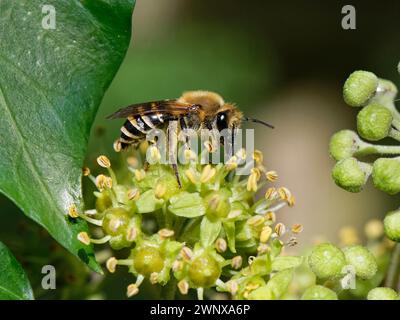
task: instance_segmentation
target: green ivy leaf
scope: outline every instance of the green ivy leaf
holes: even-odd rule
[[[268,282],[266,286],[267,289],[271,290],[275,299],[280,299],[281,296],[286,292],[293,277],[293,269],[286,269],[288,270],[281,271],[275,274]]]
[[[295,268],[301,265],[302,261],[302,257],[290,256],[279,256],[274,259],[272,263],[272,270],[275,271],[281,271],[286,269]]]
[[[74,204],[81,210],[83,206],[81,192],[81,169],[86,152],[89,133],[101,99],[119,67],[129,45],[131,29],[131,16],[135,0],[53,0],[49,2],[55,9],[55,29],[46,29],[41,25],[51,20],[49,12],[42,13],[44,2],[40,0],[21,1],[1,0],[0,5],[0,36],[1,40],[0,55],[0,135],[2,140],[0,146],[0,190],[12,200],[28,216],[48,230],[57,241],[95,270],[101,270],[95,260],[92,247],[84,245],[77,240],[77,233],[87,230],[86,223],[80,220],[71,222],[66,214],[70,205]]]
[[[175,196],[170,199],[170,204],[168,208],[171,212],[178,216],[190,218],[201,216],[205,214],[205,208],[201,197],[198,193],[194,193],[182,192]]]
[[[213,244],[214,242],[217,238],[220,232],[221,232],[222,226],[221,220],[217,219],[213,221],[211,220],[206,216],[204,216],[201,223],[200,228],[200,238],[202,246],[205,248]]]
[[[138,213],[148,213],[153,212],[160,208],[161,208],[162,205],[164,201],[161,199],[157,199],[155,196],[154,190],[148,190],[142,194],[136,202],[137,210],[138,208]]]
[[[28,279],[21,266],[12,254],[4,244],[0,242],[0,300],[33,300],[33,293]]]

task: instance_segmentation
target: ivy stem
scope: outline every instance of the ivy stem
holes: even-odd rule
[[[393,249],[385,281],[385,287],[389,287],[395,289],[393,290],[397,290],[397,288],[398,282],[397,284],[399,270],[400,268],[400,243],[396,243],[395,247]]]
[[[375,145],[373,144],[367,143],[362,141],[359,146],[359,150],[353,155],[357,156],[361,156],[377,154],[390,155],[396,155],[400,154],[400,146]]]
[[[400,131],[396,129],[392,128],[391,128],[389,132],[388,136],[398,141],[400,141]]]
[[[173,277],[171,277],[171,278],[165,286],[161,288],[161,295],[162,299],[167,300],[173,300],[175,299],[176,289],[177,288],[176,284],[177,280]]]

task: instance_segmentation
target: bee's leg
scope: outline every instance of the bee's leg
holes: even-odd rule
[[[149,162],[146,160],[144,160],[143,169],[144,171],[148,171],[148,170],[150,166]]]
[[[181,183],[179,174],[178,169],[176,164],[172,164],[172,167],[174,171],[176,178],[179,188],[182,188],[182,184]]]
[[[175,157],[172,156],[174,155],[171,155],[171,151],[175,153],[175,149],[176,145],[175,146],[176,140],[175,138],[173,142],[170,138],[170,129],[174,130],[177,135],[177,126],[171,127],[172,122],[170,122],[167,129],[167,142],[168,148],[169,160],[171,164],[173,170],[175,174],[176,178],[179,188],[181,188],[182,187],[179,175],[179,173],[177,165],[175,161]],[[169,119],[172,121],[178,119]]]
[[[234,156],[235,140],[235,127],[236,126],[232,125],[231,138],[231,154],[232,158]]]

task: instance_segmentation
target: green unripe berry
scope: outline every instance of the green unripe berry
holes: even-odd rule
[[[355,71],[349,76],[344,85],[343,90],[343,96],[346,103],[351,106],[357,107],[365,105],[373,96],[378,86],[378,79],[376,75],[370,72],[364,71]]]
[[[367,298],[369,300],[397,300],[398,296],[398,294],[393,289],[384,287],[378,287],[373,289],[368,293]]]
[[[370,166],[367,164],[361,162],[354,158],[347,158],[349,159],[344,159],[337,162],[332,170],[332,177],[337,185],[346,190],[350,192],[360,192],[367,181],[370,173]]]
[[[214,257],[209,254],[205,253],[200,256],[195,258],[191,263],[188,272],[189,278],[192,283],[195,287],[200,287],[205,288],[214,285],[217,280],[220,276],[221,272],[221,268],[219,264]]]
[[[151,246],[146,246],[133,251],[134,269],[140,274],[147,276],[151,275],[153,272],[158,273],[163,269],[164,265],[164,258],[160,251],[156,248]]]
[[[103,222],[102,226],[104,231],[109,235],[114,236],[125,234],[130,220],[129,212],[122,208],[112,208],[105,211],[104,216]]]
[[[365,107],[358,113],[357,120],[357,129],[361,137],[362,137],[371,141],[375,141],[380,140],[388,136],[392,124],[393,116],[391,111],[385,107],[379,104],[374,103],[369,105]]]
[[[314,285],[306,290],[301,297],[301,300],[338,300],[337,294],[333,291],[323,286],[319,285]]]
[[[393,211],[388,213],[384,219],[384,228],[386,236],[393,241],[400,242],[400,212],[398,209],[397,211]]]
[[[343,268],[346,264],[345,257],[343,253],[340,249],[333,245],[329,243],[322,243],[324,244],[317,245],[312,251],[308,259],[309,266],[318,278],[324,279],[339,276],[341,273]]]
[[[356,246],[346,247],[348,248],[343,249],[347,263],[353,266],[355,270],[357,276],[363,279],[370,279],[376,274],[377,270],[377,263],[375,258],[371,252],[366,248],[357,244]]]
[[[397,194],[400,190],[400,161],[395,158],[381,158],[374,161],[372,172],[373,182],[376,187],[377,188],[391,195]]]
[[[230,192],[226,189],[221,189],[219,190],[211,193],[205,197],[205,201],[206,211],[207,214],[217,218],[223,218],[227,217],[227,216],[231,210],[231,207],[229,202]]]
[[[332,157],[336,160],[340,160],[348,158],[353,156],[355,152],[359,149],[359,145],[360,139],[355,131],[347,130],[341,130],[334,134],[331,138],[329,148],[330,153]]]

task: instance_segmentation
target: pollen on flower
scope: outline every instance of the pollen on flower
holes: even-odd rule
[[[122,150],[122,146],[120,141],[118,138],[115,142],[114,140],[113,147],[114,151],[118,153],[119,152]]]
[[[247,191],[256,192],[258,188],[257,183],[258,179],[257,178],[257,174],[256,174],[252,172],[249,177],[247,183]]]
[[[81,242],[86,245],[89,245],[91,241],[89,236],[87,232],[81,232],[77,235],[77,239]]]
[[[191,249],[185,246],[181,249],[180,253],[183,259],[188,261],[192,259],[193,255],[193,253]]]
[[[206,183],[212,179],[215,175],[216,173],[216,169],[212,167],[212,166],[208,164],[203,169],[200,179],[201,183]]]
[[[128,189],[127,196],[129,200],[137,200],[139,198],[140,194],[140,193],[139,189],[135,188],[133,188],[129,190]]]
[[[193,168],[189,168],[189,169],[185,171],[185,174],[190,181],[194,184],[196,184],[198,181],[198,174]]]
[[[300,224],[294,224],[291,229],[292,232],[296,234],[301,233],[303,230],[303,226]]]
[[[265,221],[264,217],[259,215],[257,215],[252,217],[247,220],[247,224],[250,224],[248,225],[256,227],[262,225]]]
[[[276,220],[276,214],[272,211],[270,211],[265,214],[265,218],[267,221],[271,221],[273,224]]]
[[[238,160],[236,156],[232,156],[225,164],[225,168],[228,172],[229,171],[235,170],[238,166]]]
[[[177,285],[178,288],[181,294],[186,295],[188,292],[189,288],[189,284],[187,280],[183,279],[184,280],[179,281]]]
[[[130,227],[129,229],[128,227],[126,238],[128,241],[132,241],[136,240],[137,236],[138,232],[137,234],[137,229],[134,227]]]
[[[95,181],[97,188],[101,191],[105,189],[111,189],[112,187],[112,179],[109,177],[102,174],[101,174],[96,177]]]
[[[255,150],[253,153],[253,159],[255,160],[256,164],[261,165],[263,162],[263,153],[259,150]]]
[[[235,295],[239,289],[238,283],[234,280],[231,280],[226,283],[226,288],[227,286],[228,292],[229,292],[233,295]]]
[[[159,235],[161,239],[167,239],[173,237],[175,233],[174,231],[166,228],[165,228],[163,229],[162,229],[158,231],[158,235]]]
[[[217,251],[221,253],[226,251],[227,249],[227,242],[222,238],[218,238],[215,243],[215,248],[216,246]]]
[[[108,259],[106,263],[106,267],[107,269],[110,273],[114,273],[116,269],[116,267],[118,263],[117,259],[114,257],[112,257]]]
[[[154,192],[156,198],[160,199],[166,194],[167,190],[167,188],[165,184],[163,183],[157,183],[155,187],[155,191]]]
[[[270,239],[272,232],[272,228],[269,226],[264,226],[260,234],[260,242],[262,243],[266,243]]]
[[[82,171],[83,176],[89,176],[91,172],[89,168],[88,167],[84,167],[83,166]]]
[[[111,167],[111,163],[109,159],[107,159],[109,158],[103,155],[102,155],[97,158],[97,162],[99,165],[100,166],[104,168],[109,168]]]
[[[151,284],[156,284],[158,282],[159,274],[156,272],[154,272],[150,274],[150,278],[149,279]]]
[[[276,171],[269,171],[264,175],[266,175],[266,179],[269,181],[274,182],[278,179],[278,175]]]
[[[142,169],[138,170],[137,168],[134,172],[135,177],[137,181],[142,181],[146,176],[146,172]]]
[[[265,198],[270,201],[276,199],[278,195],[278,193],[276,189],[277,188],[271,187],[269,188],[268,188],[265,194]]]
[[[237,269],[241,268],[243,260],[243,258],[239,255],[234,257],[233,257],[231,261],[231,264],[232,268]]]
[[[77,208],[75,204],[71,204],[68,209],[68,214],[71,218],[75,218],[79,217],[79,214]]]
[[[278,237],[282,236],[286,231],[286,228],[284,224],[282,223],[277,223],[274,228],[274,230]]]
[[[137,295],[139,293],[139,289],[137,285],[135,284],[130,284],[127,288],[127,297],[131,297]]]

